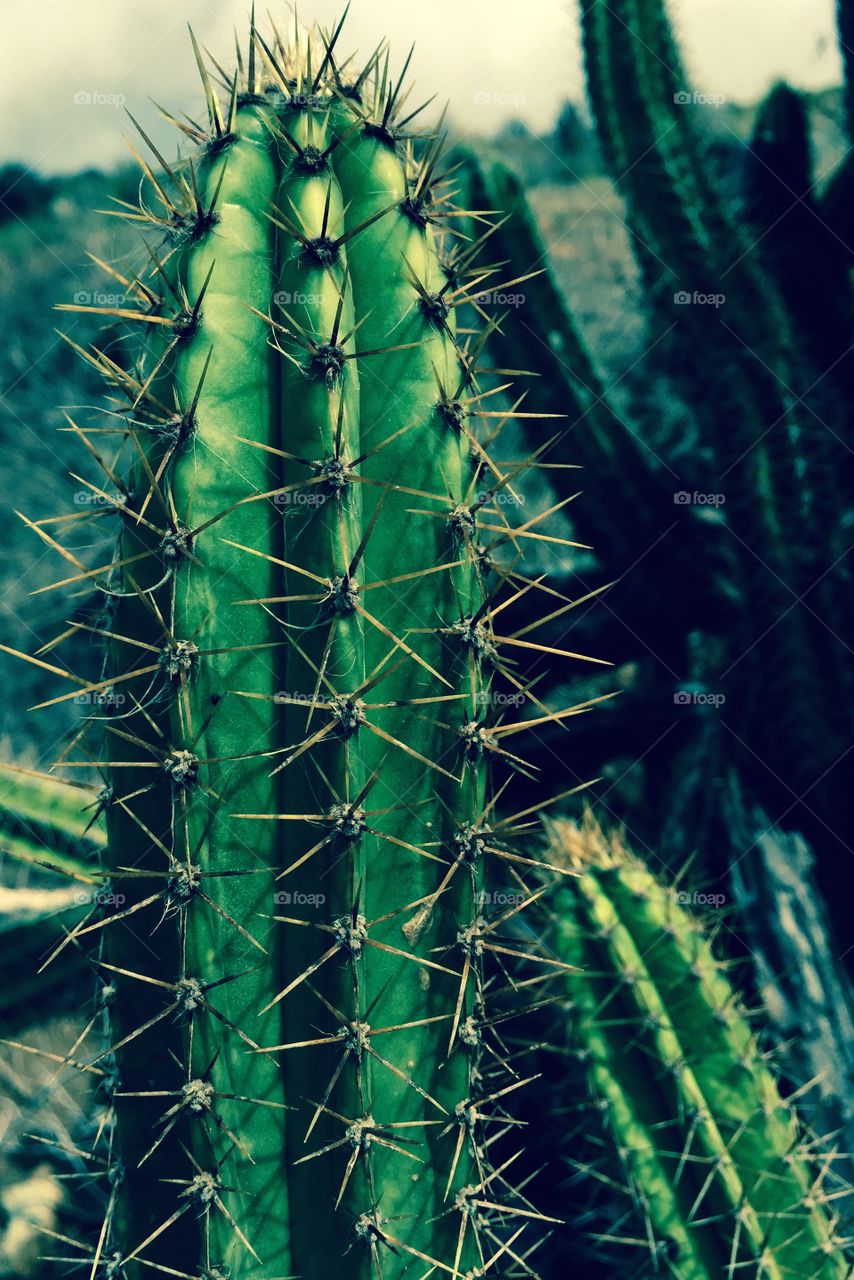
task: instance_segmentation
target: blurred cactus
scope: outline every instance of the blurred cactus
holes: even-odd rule
[[[544,421],[539,415],[520,420],[530,448],[540,451],[540,464],[558,492],[577,481],[584,491],[597,564],[610,576],[620,580],[618,643],[628,630],[666,662],[678,666],[683,662],[685,630],[706,625],[722,628],[731,606],[723,587],[728,567],[721,563],[723,531],[693,505],[674,505],[675,471],[645,441],[645,430],[616,411],[563,293],[548,268],[548,253],[519,178],[499,160],[483,157],[473,148],[457,147],[458,183],[473,210],[502,211],[473,269],[488,270],[487,263],[496,259],[513,278],[526,277],[520,306],[508,310],[490,334],[490,346],[499,365],[536,376],[529,393],[550,417]],[[631,574],[639,548],[653,548],[673,531],[674,520],[679,523],[679,535],[668,543],[679,557],[678,572],[683,587],[677,598],[671,590],[671,573]],[[632,535],[629,539],[625,522],[614,518],[614,495],[632,512]],[[707,558],[708,572],[702,579],[691,571],[701,555]],[[477,235],[477,222],[473,219],[469,234]]]
[[[845,242],[817,189],[821,175],[815,175],[807,107],[804,96],[783,83],[774,86],[760,107],[745,160],[744,189],[745,211],[755,235],[759,254],[776,281],[790,313],[816,384],[810,402],[837,432],[845,432],[846,401],[854,389],[851,348],[854,337],[854,293],[848,269],[854,257],[854,245]]]
[[[818,1132],[838,1134],[839,1162],[851,1179],[854,1148],[854,997],[830,936],[827,907],[815,881],[816,854],[798,833],[782,831],[760,808],[750,810],[733,778],[728,789],[725,810],[733,857],[732,884],[740,924],[750,941],[750,954],[765,1021],[789,1077],[811,1087],[807,1098]]]
[[[672,342],[678,350],[688,402],[701,423],[715,461],[708,489],[724,493],[726,524],[739,545],[738,570],[741,604],[736,628],[732,628],[730,702],[742,738],[786,783],[803,792],[838,758],[844,734],[836,710],[836,687],[828,687],[824,671],[839,672],[821,624],[799,601],[815,587],[822,602],[831,602],[840,589],[843,509],[837,439],[803,401],[810,384],[786,299],[755,249],[755,233],[739,222],[715,184],[690,84],[683,71],[662,0],[587,0],[583,7],[583,27],[590,93],[603,143],[608,136],[613,173],[624,195],[642,266],[659,309],[668,308]],[[781,673],[799,671],[794,684]]]
[[[738,996],[701,923],[683,905],[693,894],[658,881],[617,835],[606,835],[595,824],[549,823],[549,856],[556,866],[577,876],[556,892],[549,943],[556,956],[581,970],[563,977],[568,1015],[567,1050],[583,1068],[590,1092],[590,1107],[608,1136],[608,1153],[586,1162],[570,1151],[570,1162],[582,1175],[624,1195],[608,1212],[609,1226],[598,1236],[599,1244],[648,1254],[648,1266],[637,1274],[671,1274],[681,1280],[709,1280],[727,1274],[845,1280],[849,1273],[838,1223],[849,1190],[834,1172],[834,1159],[800,1123],[794,1105],[783,1097]]]
[[[654,494],[668,487],[654,454],[646,448],[610,405],[599,373],[581,335],[564,296],[547,269],[548,253],[518,177],[499,160],[483,159],[472,148],[456,148],[460,171],[458,179],[466,204],[497,219],[480,257],[502,263],[511,277],[532,276],[524,282],[523,305],[503,317],[490,336],[490,344],[500,364],[536,376],[529,394],[536,397],[537,409],[554,416],[554,420],[522,419],[532,448],[537,449],[552,440],[543,456],[543,466],[553,469],[583,467],[582,477],[590,499],[590,525],[600,560],[617,570],[625,548],[622,528],[610,516],[606,495],[618,486],[643,521],[646,515],[662,509]],[[564,476],[556,476],[556,484],[570,483]],[[477,222],[472,219],[471,235],[477,235]]]
[[[818,835],[822,824],[833,829],[840,851],[854,833],[842,761],[849,738],[847,709],[854,697],[854,670],[847,645],[854,624],[850,567],[852,464],[846,417],[852,394],[852,292],[844,221],[854,203],[846,164],[817,195],[803,100],[786,86],[776,86],[763,107],[743,167],[744,195],[740,205],[731,200],[716,175],[701,104],[683,70],[663,0],[584,0],[583,31],[588,87],[605,160],[626,203],[628,225],[646,288],[652,367],[665,367],[684,400],[696,440],[687,458],[669,441],[658,448],[659,466],[638,442],[650,437],[642,420],[627,427],[603,399],[594,364],[549,274],[530,281],[525,290],[560,340],[542,344],[529,317],[507,315],[492,340],[501,363],[515,357],[538,373],[551,412],[566,414],[569,425],[543,455],[544,463],[569,448],[585,463],[579,483],[595,497],[597,551],[606,575],[618,575],[639,556],[655,550],[655,581],[666,586],[662,601],[648,588],[644,607],[622,583],[612,605],[625,621],[620,657],[629,662],[647,650],[674,682],[689,680],[696,639],[716,661],[705,664],[705,686],[726,700],[726,755],[753,778],[760,798],[775,809],[794,803],[794,820]],[[497,191],[507,192],[513,216],[497,230],[487,252],[510,262],[516,275],[548,264],[520,186],[496,163],[473,164],[484,207],[497,206]],[[665,790],[683,786],[683,742],[672,738],[671,766],[657,765]],[[691,503],[695,491],[721,498],[714,510]],[[631,520],[612,519],[614,496],[632,512]],[[600,606],[595,621],[607,630],[610,618]],[[677,510],[683,498],[691,520]]]
[[[0,763],[0,859],[5,865],[4,885],[0,889],[0,965],[7,978],[0,991],[0,1015],[8,1031],[32,1018],[37,1010],[44,1017],[49,1002],[60,992],[73,992],[79,1000],[80,986],[88,971],[82,952],[72,947],[61,967],[49,963],[71,931],[81,926],[93,907],[92,899],[105,882],[99,865],[104,843],[103,832],[91,822],[98,806],[92,789],[23,767]]]
[[[104,834],[95,820],[98,810],[98,796],[95,788],[31,769],[0,762],[0,853],[16,860],[92,880],[97,879],[99,872],[99,858],[105,843]]]

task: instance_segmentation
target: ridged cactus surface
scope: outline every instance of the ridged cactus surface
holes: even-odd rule
[[[575,874],[556,895],[551,943],[556,956],[582,970],[562,979],[568,1004],[568,1048],[586,1072],[591,1104],[608,1136],[612,1162],[580,1164],[583,1173],[622,1190],[623,1207],[613,1215],[621,1224],[602,1233],[602,1242],[648,1256],[647,1273],[702,1280],[725,1276],[843,1278],[849,1274],[838,1224],[837,1202],[843,1208],[849,1191],[834,1175],[834,1154],[800,1126],[793,1103],[781,1094],[769,1060],[703,924],[684,904],[692,894],[660,882],[615,833],[607,836],[593,823],[554,822],[548,828],[550,861]]]
[[[140,204],[116,210],[150,234],[143,268],[124,276],[128,306],[103,310],[144,336],[136,364],[122,369],[96,345],[82,354],[105,375],[111,398],[103,414],[73,424],[104,468],[96,490],[121,525],[116,558],[72,577],[102,593],[103,667],[96,681],[64,672],[61,641],[40,664],[102,702],[62,764],[103,771],[110,879],[124,899],[73,937],[96,945],[108,1045],[87,1058],[78,1044],[73,1066],[103,1075],[109,1103],[98,1158],[108,1183],[106,1221],[94,1251],[76,1259],[93,1274],[138,1280],[153,1272],[212,1280],[498,1274],[508,1266],[527,1274],[540,1216],[512,1182],[519,1144],[504,1097],[518,1086],[485,997],[508,965],[554,966],[503,940],[504,925],[536,895],[524,879],[535,863],[516,848],[531,819],[499,813],[492,765],[528,772],[516,734],[573,713],[549,711],[513,669],[519,652],[595,661],[537,641],[537,616],[561,617],[574,603],[519,568],[529,542],[562,545],[543,511],[524,511],[518,488],[537,457],[497,463],[488,448],[515,416],[502,375],[477,369],[481,350],[467,242],[445,227],[462,217],[437,175],[442,136],[415,132],[417,111],[383,51],[357,73],[336,54],[339,33],[264,37],[253,24],[233,77],[195,48],[207,100],[207,123],[179,121],[191,149],[173,166],[145,140]],[[501,600],[528,598],[528,625],[502,634]],[[514,906],[489,907],[488,876],[516,886]]]

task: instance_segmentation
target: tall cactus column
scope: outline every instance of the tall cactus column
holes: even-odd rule
[[[285,852],[277,918],[285,933],[285,977],[279,997],[287,1039],[282,1046],[288,1097],[299,1105],[288,1139],[295,1256],[320,1269],[355,1247],[354,1267],[408,1270],[433,1257],[467,1270],[477,1259],[469,1205],[455,1202],[471,1169],[476,1142],[465,1112],[480,1046],[472,1016],[481,971],[474,890],[480,875],[463,834],[476,825],[484,804],[480,655],[487,642],[487,623],[472,618],[482,598],[474,553],[475,521],[462,406],[444,404],[442,387],[459,384],[463,370],[430,220],[430,190],[418,191],[390,114],[394,99],[381,93],[373,105],[316,104],[309,81],[289,85],[286,68],[266,49],[269,70],[295,105],[276,124],[284,169],[272,221],[279,231],[280,276],[269,330],[281,358],[285,537],[284,593],[255,606],[287,609],[289,649],[284,707]],[[341,1207],[325,1233],[316,1231],[318,1193]],[[305,1031],[329,1026],[328,1048]]]
[[[375,56],[354,81],[336,67],[333,38],[263,39],[253,26],[223,102],[198,48],[209,123],[179,122],[199,153],[173,167],[143,160],[143,198],[123,213],[158,233],[122,318],[150,335],[133,370],[122,370],[96,347],[84,354],[131,403],[92,429],[120,435],[128,459],[117,560],[83,573],[110,597],[104,679],[81,687],[127,690],[128,712],[110,718],[98,750],[108,776],[109,867],[132,886],[133,902],[93,925],[109,995],[113,1042],[85,1067],[117,1066],[110,1120],[108,1211],[91,1267],[136,1280],[154,1267],[196,1280],[279,1280],[283,1277],[471,1275],[504,1261],[524,1270],[540,1216],[511,1182],[518,1146],[492,1167],[491,1106],[519,1085],[485,1003],[491,957],[551,965],[501,932],[535,895],[524,879],[535,864],[514,846],[527,827],[495,816],[490,764],[526,769],[515,735],[573,711],[548,712],[512,670],[517,647],[579,658],[537,643],[535,618],[518,634],[496,635],[492,623],[505,582],[555,615],[557,594],[539,580],[508,576],[530,539],[564,540],[538,530],[548,510],[513,528],[497,498],[536,457],[505,470],[485,452],[493,414],[508,422],[513,410],[483,410],[490,379],[476,370],[483,339],[458,331],[455,311],[470,298],[455,275],[441,224],[446,198],[432,190],[440,140],[411,138],[401,84]],[[482,889],[489,864],[514,877],[519,903],[491,911]],[[493,678],[515,689],[513,712],[490,698]],[[518,1132],[501,1100],[493,1118],[509,1138]],[[113,484],[118,463],[101,460]]]
[[[477,954],[475,896],[479,872],[460,833],[475,825],[483,807],[484,753],[479,737],[483,720],[481,660],[489,635],[488,623],[472,620],[483,600],[475,556],[476,527],[472,512],[470,448],[458,407],[443,402],[443,388],[457,387],[463,374],[455,342],[454,310],[445,297],[451,290],[438,259],[429,189],[406,164],[381,102],[357,105],[360,129],[346,133],[334,157],[351,220],[365,223],[385,207],[389,211],[352,242],[350,261],[360,326],[355,337],[359,351],[398,347],[362,360],[361,419],[366,518],[377,521],[365,553],[366,608],[384,624],[366,628],[367,670],[388,672],[377,686],[376,730],[364,742],[366,771],[379,778],[372,794],[380,813],[370,842],[367,896],[370,918],[386,918],[376,929],[377,940],[422,961],[401,966],[393,952],[375,949],[367,956],[367,994],[386,1025],[411,1024],[389,1044],[389,1058],[402,1075],[424,1083],[434,1100],[428,1103],[400,1076],[373,1077],[391,1114],[430,1126],[423,1132],[431,1159],[416,1176],[400,1177],[399,1160],[382,1151],[377,1161],[383,1214],[420,1216],[428,1206],[427,1220],[413,1232],[413,1244],[436,1256],[428,1241],[457,1235],[459,1214],[449,1214],[445,1188],[460,1193],[474,1153],[467,1149],[451,1177],[461,1116],[454,1109],[466,1103],[479,1046],[466,1020],[473,1012],[480,966]],[[398,748],[404,728],[399,702],[410,703],[417,717],[417,738]],[[390,654],[389,634],[406,638],[412,655]],[[477,1258],[469,1237],[458,1263],[463,1267]]]
[[[284,1090],[277,1064],[259,1052],[259,1040],[278,1038],[278,1010],[257,1017],[276,995],[278,934],[270,921],[279,846],[271,830],[250,841],[234,810],[275,808],[277,789],[270,760],[281,738],[272,696],[281,687],[282,631],[266,614],[247,615],[236,603],[240,594],[270,595],[275,580],[270,557],[281,548],[276,508],[264,495],[282,488],[270,455],[249,445],[273,446],[278,418],[278,367],[269,350],[266,325],[251,308],[268,309],[274,281],[275,236],[263,208],[276,194],[277,158],[266,113],[254,104],[233,105],[229,125],[215,132],[190,178],[169,171],[174,195],[146,169],[165,203],[166,244],[153,261],[164,299],[158,311],[168,339],[149,343],[135,372],[119,380],[133,400],[126,427],[132,461],[119,556],[108,592],[114,685],[131,709],[107,723],[109,864],[131,904],[105,922],[102,968],[109,987],[114,1043],[95,1063],[115,1055],[119,1148],[107,1221],[94,1257],[134,1278],[150,1266],[200,1258],[205,1275],[279,1276],[288,1248],[287,1200],[281,1193],[285,1156]],[[249,556],[236,548],[247,543],[261,555]]]
[[[353,335],[356,324],[342,192],[330,159],[334,143],[326,108],[317,107],[308,85],[275,125],[282,166],[272,219],[279,235],[279,273],[270,325],[282,379],[278,449],[284,460],[284,488],[280,496],[286,545],[280,593],[271,604],[287,622],[288,646],[285,688],[280,698],[286,743],[275,767],[283,783],[284,805],[276,915],[285,953],[285,971],[277,997],[288,1041],[299,1046],[328,1024],[343,1034],[326,1045],[283,1050],[286,1092],[299,1108],[289,1133],[288,1189],[294,1217],[294,1254],[303,1270],[333,1268],[353,1242],[352,1219],[372,1200],[363,1157],[375,1137],[368,1120],[370,1092],[357,1022],[364,989],[364,906],[368,889],[364,837],[371,787],[366,787],[362,742],[362,695],[367,699],[363,618],[359,605],[364,549],[358,462],[360,450],[360,379]],[[317,1202],[344,1206],[321,1233],[317,1230]],[[283,95],[290,93],[285,75],[272,61]],[[343,1154],[343,1172],[333,1156]]]
[[[809,612],[802,602],[813,591],[824,600],[841,579],[838,476],[846,461],[836,458],[834,434],[806,406],[813,386],[781,287],[759,258],[755,237],[748,236],[729,211],[705,148],[663,0],[584,0],[582,11],[588,86],[606,158],[625,196],[648,288],[667,306],[667,327],[681,351],[680,368],[689,372],[688,390],[720,470],[714,482],[726,495],[726,522],[734,537],[740,572],[741,611],[733,638],[731,663],[722,675],[734,688],[728,703],[738,717],[736,730],[751,752],[767,761],[769,773],[800,794],[818,787],[825,774],[835,786],[834,766],[845,747],[836,725],[836,700],[815,673],[812,650],[824,650],[827,632],[818,614],[834,617],[832,606]],[[767,673],[793,669],[802,673],[794,691]],[[768,709],[773,699],[775,724],[786,724],[784,734],[768,734]],[[695,304],[698,295],[725,298],[720,308]],[[810,558],[812,546],[821,547],[820,563]]]
[[[248,590],[269,595],[272,574],[270,561],[235,550],[233,542],[267,552],[277,548],[274,504],[244,500],[277,487],[267,454],[245,443],[272,444],[278,414],[276,365],[268,353],[266,325],[250,308],[268,308],[271,290],[273,237],[264,206],[275,196],[276,162],[266,112],[248,104],[235,113],[233,135],[212,159],[205,176],[205,202],[217,201],[214,225],[186,255],[186,289],[195,299],[210,275],[199,327],[179,349],[174,380],[178,404],[186,407],[199,392],[186,443],[174,456],[170,489],[180,527],[199,531],[176,566],[169,629],[176,673],[172,739],[163,765],[171,776],[174,796],[173,856],[181,864],[181,888],[188,896],[182,970],[176,997],[189,1014],[194,1034],[187,1061],[189,1084],[205,1100],[218,1094],[244,1095],[256,1101],[223,1103],[222,1131],[187,1189],[205,1203],[210,1262],[229,1262],[240,1245],[234,1227],[250,1213],[254,1228],[244,1231],[247,1249],[261,1258],[252,1274],[278,1276],[287,1240],[287,1207],[281,1194],[284,1119],[263,1104],[283,1105],[282,1083],[273,1061],[246,1051],[278,1031],[277,1010],[256,1016],[275,994],[274,958],[280,939],[269,923],[277,842],[271,828],[252,839],[233,815],[235,809],[275,806],[276,782],[270,775],[270,757],[279,732],[273,703],[237,693],[275,694],[281,683],[282,638],[266,613],[242,610],[233,602]],[[239,1160],[238,1141],[252,1158]],[[218,1188],[235,1187],[232,1197]]]

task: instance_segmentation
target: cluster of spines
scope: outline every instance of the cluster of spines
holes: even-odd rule
[[[625,845],[620,834],[606,835],[590,820],[580,827],[568,822],[548,823],[549,860],[578,877],[557,890],[549,942],[557,956],[581,970],[563,977],[567,1023],[566,1049],[586,1073],[590,1095],[574,1137],[590,1131],[590,1112],[598,1113],[608,1135],[609,1156],[585,1161],[571,1152],[570,1163],[582,1177],[623,1193],[623,1207],[608,1206],[609,1226],[599,1236],[600,1243],[647,1255],[645,1274],[673,1274],[683,1280],[707,1280],[716,1275],[779,1277],[843,1277],[849,1274],[838,1221],[850,1191],[835,1171],[841,1154],[800,1126],[793,1098],[784,1098],[741,1001],[713,947],[713,938],[680,901],[681,889],[660,882]]]
[[[518,567],[527,539],[539,539],[549,509],[513,526],[497,498],[538,462],[536,454],[506,469],[487,450],[519,412],[498,400],[507,383],[477,372],[487,335],[457,325],[457,311],[478,312],[473,247],[443,229],[459,212],[436,178],[442,139],[412,137],[405,91],[380,50],[357,78],[335,63],[337,36],[265,40],[253,25],[234,78],[196,49],[210,121],[179,123],[199,155],[170,167],[152,146],[139,206],[117,211],[158,235],[143,274],[120,276],[130,305],[103,310],[147,334],[138,363],[126,369],[96,345],[84,353],[115,393],[103,426],[72,426],[105,471],[104,487],[91,486],[123,525],[116,561],[90,569],[76,559],[71,581],[103,592],[104,673],[97,681],[75,678],[58,663],[59,638],[41,667],[75,682],[71,696],[123,694],[90,718],[62,758],[66,767],[105,769],[110,872],[129,902],[84,929],[99,945],[109,1045],[87,1060],[79,1042],[68,1063],[106,1079],[107,1215],[93,1251],[77,1247],[92,1275],[276,1276],[339,1265],[387,1277],[425,1267],[462,1278],[505,1265],[529,1275],[538,1213],[509,1181],[516,1151],[493,1164],[490,1151],[515,1131],[504,1100],[518,1085],[487,1003],[488,965],[527,959],[501,932],[538,895],[523,878],[537,863],[516,850],[531,812],[499,817],[486,766],[493,761],[528,770],[508,744],[518,733],[584,709],[550,712],[514,670],[513,651],[538,647],[529,626],[504,637],[493,624],[507,602],[546,594],[550,618],[574,605]],[[491,912],[484,888],[484,864],[493,863],[519,889],[514,906]],[[492,680],[505,682],[531,710],[496,716],[489,700]],[[105,742],[90,760],[80,749],[95,720]],[[41,520],[36,530],[68,560],[66,549]],[[316,1066],[319,1051],[335,1061],[327,1078]]]

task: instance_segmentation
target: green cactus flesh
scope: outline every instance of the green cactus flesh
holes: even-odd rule
[[[0,1010],[7,1032],[31,1016],[33,1007],[42,1007],[60,990],[88,993],[87,970],[82,952],[67,948],[68,934],[86,925],[92,916],[94,895],[105,888],[100,859],[104,842],[103,832],[92,822],[99,802],[86,784],[71,785],[58,777],[18,765],[0,764],[0,856],[27,867],[25,887],[0,890],[0,962],[10,978],[0,994]],[[70,879],[68,885],[57,888],[57,876]],[[50,962],[61,952],[65,953],[63,965]]]
[[[434,189],[440,139],[413,140],[400,82],[376,55],[357,80],[337,69],[333,38],[263,39],[254,27],[223,101],[197,48],[210,125],[181,124],[197,151],[174,167],[143,160],[143,199],[125,214],[156,232],[145,270],[128,285],[144,340],[137,365],[125,372],[95,347],[83,354],[106,375],[114,397],[105,421],[123,449],[106,474],[124,477],[115,505],[122,527],[116,564],[89,573],[105,595],[106,673],[91,689],[123,691],[120,713],[91,717],[102,730],[108,840],[104,866],[126,901],[90,927],[111,1021],[110,1041],[88,1064],[112,1079],[109,1198],[104,1229],[86,1268],[137,1280],[154,1269],[194,1278],[475,1275],[502,1259],[520,1261],[535,1241],[537,1212],[490,1161],[482,1118],[504,1075],[504,1051],[485,1010],[485,967],[501,948],[502,913],[481,912],[485,869],[525,868],[514,819],[497,820],[490,762],[525,769],[514,735],[553,717],[512,671],[514,646],[537,644],[493,631],[495,600],[543,515],[512,528],[493,499],[534,461],[503,471],[484,448],[515,415],[480,408],[490,378],[476,369],[483,341],[455,320],[467,302],[442,225],[449,196]],[[530,578],[520,591],[553,615],[555,591]],[[489,698],[494,679],[514,690],[512,715]]]
[[[642,1224],[637,1233],[626,1232],[624,1243],[648,1248],[658,1270],[691,1280],[741,1273],[769,1277],[845,1277],[849,1272],[836,1233],[832,1162],[800,1128],[793,1105],[782,1097],[763,1051],[702,925],[617,837],[605,837],[599,828],[557,823],[549,825],[550,859],[577,874],[558,892],[551,941],[556,955],[584,971],[563,978],[571,1012],[571,1048],[584,1065],[593,1098],[621,1160],[631,1198]]]
[[[97,823],[98,796],[88,785],[69,784],[64,778],[20,766],[0,763],[0,852],[15,860],[80,878],[82,882],[100,879],[99,854],[104,844],[104,835]]]

